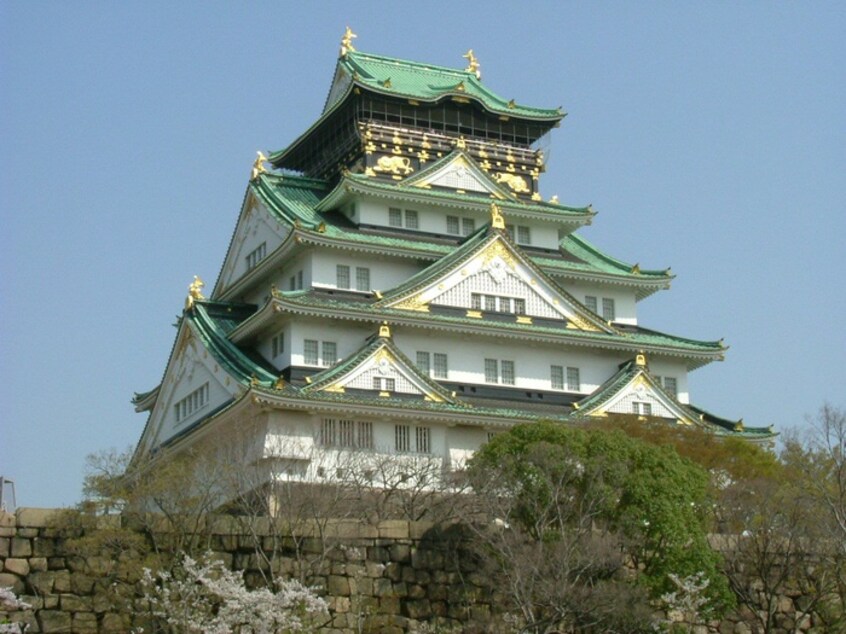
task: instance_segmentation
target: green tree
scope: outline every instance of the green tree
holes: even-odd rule
[[[671,447],[658,447],[617,430],[587,429],[543,422],[519,426],[492,439],[471,461],[469,475],[488,516],[493,515],[504,530],[487,531],[504,573],[524,580],[512,595],[526,619],[538,623],[555,619],[579,627],[596,627],[597,614],[557,613],[544,606],[543,583],[525,582],[534,575],[520,572],[526,561],[540,562],[561,559],[560,546],[565,544],[566,564],[563,572],[584,607],[601,598],[612,584],[618,589],[625,573],[621,566],[621,552],[631,558],[634,587],[646,588],[654,598],[675,589],[670,575],[685,577],[701,573],[707,581],[707,610],[716,614],[732,604],[733,598],[720,568],[720,558],[709,546],[706,535],[710,505],[708,475],[704,470],[678,455]],[[511,540],[522,545],[519,549],[505,543],[507,534],[518,536]],[[606,612],[604,627],[619,616]]]

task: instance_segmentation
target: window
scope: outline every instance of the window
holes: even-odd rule
[[[568,391],[574,392],[578,392],[581,390],[580,379],[580,373],[579,368],[575,367],[567,367],[567,372],[566,376],[567,380],[567,384],[566,387]]]
[[[350,289],[350,267],[346,265],[336,265],[336,284],[337,288],[342,289]]]
[[[447,354],[441,353],[434,353],[434,378],[439,378],[446,379],[448,376],[448,361]]]
[[[416,365],[419,370],[424,374],[428,376],[430,375],[430,369],[431,365],[430,360],[430,353],[425,351],[417,351],[416,356]]]
[[[596,313],[598,309],[597,298],[596,296],[585,296],[585,307],[592,312]]]
[[[614,299],[610,298],[602,298],[602,316],[604,320],[611,321],[615,321],[615,303]]]
[[[515,226],[507,223],[506,228],[507,231],[516,242],[520,244],[531,245],[531,234],[530,227],[519,225]]]
[[[402,210],[398,208],[389,208],[388,212],[389,214],[389,225],[393,227],[403,227],[402,216]]]
[[[495,359],[485,359],[485,382],[490,383],[498,383],[499,372],[498,371],[498,361]]]
[[[632,413],[643,416],[652,416],[652,410],[651,403],[645,402],[634,401],[632,404]]]
[[[289,280],[289,290],[293,291],[296,290],[296,277],[292,275]]]
[[[389,208],[388,213],[388,218],[389,226],[396,227],[403,227],[410,229],[419,229],[419,213],[415,210],[404,210],[397,208]]]
[[[430,453],[431,449],[431,431],[429,427],[416,427],[415,431],[416,449],[417,453]]]
[[[507,313],[521,315],[525,314],[525,300],[521,298],[517,298],[471,293],[471,307],[475,310],[483,310],[487,312],[494,312]]]
[[[301,270],[297,272],[297,290],[302,290],[304,285],[303,282],[303,271]]]
[[[206,383],[194,390],[174,405],[176,421],[179,422],[184,420],[192,415],[203,407],[208,403],[209,395],[209,384]]]
[[[343,447],[371,449],[373,445],[373,430],[371,422],[346,420],[323,419],[320,430],[318,441],[320,445],[328,447]]]
[[[370,279],[370,269],[366,267],[356,267],[356,290],[361,291],[367,291],[371,290]]]
[[[372,382],[374,391],[375,390],[386,392],[395,392],[395,379],[393,378],[374,376]]]
[[[251,270],[265,257],[266,253],[266,242],[263,242],[255,249],[249,253],[246,257],[247,270]]]
[[[466,236],[472,234],[475,230],[475,219],[466,217],[448,216],[447,215],[446,220],[447,233],[453,235],[459,235]]]
[[[304,341],[304,349],[303,356],[305,365],[319,365],[318,340],[307,340]]]
[[[284,352],[284,333],[280,332],[272,338],[271,342],[272,354],[272,358],[275,358]]]
[[[673,377],[663,377],[663,386],[666,391],[674,397],[678,397],[678,392],[677,379]]]
[[[501,383],[508,385],[515,385],[515,379],[514,362],[509,360],[502,360],[500,364],[501,368]]]
[[[410,452],[410,425],[395,425],[395,450],[398,452]]]
[[[563,390],[564,388],[564,371],[562,366],[552,365],[550,368],[550,375],[551,387],[552,389]]]
[[[423,426],[415,427],[413,437],[411,425],[395,425],[395,451],[407,453],[413,451],[419,453],[431,453],[431,428]],[[412,447],[412,437],[414,441],[414,445]]]
[[[326,366],[330,366],[335,364],[337,360],[337,344],[334,342],[323,341],[322,344],[322,365]]]
[[[501,383],[507,385],[515,385],[515,367],[513,361],[507,360],[485,359],[485,381],[488,383]]]

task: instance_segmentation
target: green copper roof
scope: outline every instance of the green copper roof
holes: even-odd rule
[[[667,278],[672,276],[669,270],[641,270],[635,265],[623,262],[604,253],[583,238],[574,234],[569,234],[561,240],[560,245],[562,250],[578,258],[590,267],[612,273],[630,275]]]
[[[376,93],[428,102],[434,102],[447,97],[465,97],[480,103],[485,109],[498,114],[527,119],[559,121],[565,114],[558,108],[549,109],[529,107],[504,99],[488,89],[474,73],[469,71],[415,62],[354,51],[339,59],[339,66],[348,72],[356,85]]]

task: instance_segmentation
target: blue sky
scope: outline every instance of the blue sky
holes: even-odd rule
[[[693,401],[723,415],[744,418],[749,425],[802,426],[824,401],[845,408],[846,222],[846,6],[841,3],[710,2],[466,3],[109,2],[37,3],[5,0],[0,6],[0,473],[15,480],[19,506],[59,506],[78,502],[85,454],[136,443],[146,418],[132,411],[130,397],[159,383],[175,332],[173,324],[194,273],[213,284],[234,226],[255,152],[282,149],[316,118],[326,97],[344,26],[353,26],[358,50],[458,67],[471,46],[480,58],[484,82],[504,97],[543,107],[563,106],[569,114],[553,135],[541,192],[573,205],[592,203],[600,214],[583,235],[611,254],[649,269],[671,266],[678,276],[671,289],[639,304],[641,324],[692,338],[725,339],[731,347],[727,359],[691,374]]]

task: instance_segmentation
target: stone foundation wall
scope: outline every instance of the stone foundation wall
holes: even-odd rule
[[[340,521],[321,525],[321,538],[310,537],[300,541],[298,553],[284,547],[273,561],[274,571],[289,575],[309,564],[311,581],[330,604],[330,621],[319,630],[328,634],[428,632],[506,632],[503,616],[504,599],[459,551],[462,538],[421,523],[388,520],[377,525]],[[17,596],[32,606],[28,611],[8,613],[8,619],[29,625],[27,632],[129,632],[135,624],[131,608],[115,609],[122,591],[131,604],[138,569],[121,571],[121,562],[100,556],[81,557],[68,548],[67,534],[56,527],[56,511],[21,508],[16,515],[0,514],[0,586],[12,587]],[[263,563],[257,555],[255,535],[246,535],[231,518],[217,518],[207,531],[212,552],[236,569],[244,570],[248,585],[260,583]],[[751,634],[758,631],[752,614],[739,612],[721,621],[689,629],[698,634]],[[796,620],[795,597],[784,596],[779,603],[778,632],[819,631],[810,618]],[[119,527],[119,517],[98,518],[98,530],[105,531]]]

